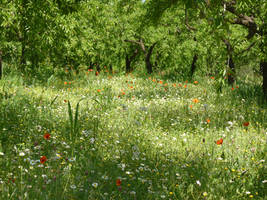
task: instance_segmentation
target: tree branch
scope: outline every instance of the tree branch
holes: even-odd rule
[[[146,50],[143,42],[142,39],[138,41],[130,40],[125,40],[123,41],[133,43],[139,45],[144,53],[146,52]]]

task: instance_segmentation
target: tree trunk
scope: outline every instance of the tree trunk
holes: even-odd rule
[[[25,53],[26,51],[25,44],[22,40],[22,48],[21,52],[20,65],[21,71],[25,71],[26,63]]]
[[[233,60],[232,55],[230,55],[228,63],[229,67],[231,70],[231,71],[228,75],[228,84],[233,85],[233,84],[235,81],[234,75],[235,73],[235,65]]]
[[[127,53],[126,58],[126,73],[130,73],[133,69],[132,70],[131,64],[134,59],[137,55],[138,53],[138,49],[136,49],[133,55],[129,58],[129,56]]]
[[[267,100],[267,61],[261,61],[260,64],[260,68],[262,69],[263,83],[262,87],[264,95],[265,100]]]
[[[2,71],[3,73],[2,64],[2,51],[0,51],[0,79],[2,79]]]
[[[192,78],[196,68],[196,64],[198,57],[198,56],[196,53],[193,58],[193,60],[191,66],[191,78]]]
[[[230,72],[229,74],[228,72],[228,83],[229,85],[233,85],[233,84],[235,81],[235,76],[234,78],[235,72],[235,67],[234,62],[232,56],[234,50],[231,44],[230,43],[227,39],[225,39],[223,40],[226,46],[227,51],[228,55],[228,65],[231,71]]]
[[[96,65],[96,69],[99,73],[101,70],[100,65],[97,63]]]
[[[126,58],[126,73],[128,73],[132,71],[131,64],[131,62],[127,53]]]
[[[156,44],[155,42],[149,49],[146,55],[145,61],[146,65],[146,67],[148,74],[151,74],[153,71],[153,66],[150,60],[152,53],[153,50]]]

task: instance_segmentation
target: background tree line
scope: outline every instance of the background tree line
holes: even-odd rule
[[[263,92],[267,97],[267,4],[265,0],[254,1],[250,0],[237,1],[233,0],[201,0],[197,1],[189,0],[180,1],[176,0],[148,0],[144,1],[138,0],[57,0],[37,1],[27,0],[2,0],[0,6],[0,61],[3,61],[6,71],[14,67],[22,74],[35,74],[42,78],[46,78],[67,68],[75,70],[78,74],[80,69],[96,67],[99,71],[105,66],[120,71],[130,72],[137,69],[151,73],[155,71],[166,71],[170,77],[192,78],[195,73],[202,75],[214,74],[220,78],[222,83],[218,88],[222,87],[226,76],[228,84],[233,85],[236,79],[244,74],[257,74],[261,77]]]

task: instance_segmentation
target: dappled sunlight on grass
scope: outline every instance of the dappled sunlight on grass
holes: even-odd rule
[[[60,81],[55,78],[46,85],[35,85],[27,86],[8,79],[0,81],[0,129],[1,133],[0,160],[1,165],[0,182],[1,198],[50,199],[244,199],[251,198],[264,199],[267,178],[264,174],[266,167],[266,110],[256,104],[248,104],[245,98],[237,98],[231,94],[244,86],[240,85],[236,90],[226,89],[220,94],[215,93],[214,84],[216,80],[209,78],[204,83],[201,79],[190,82],[173,82],[156,77],[115,76],[111,78],[106,75],[90,73],[73,80]]]

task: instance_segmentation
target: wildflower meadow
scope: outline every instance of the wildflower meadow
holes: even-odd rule
[[[228,86],[223,88],[221,93],[217,92],[217,78],[212,76],[199,77],[194,80],[177,80],[167,79],[162,73],[149,76],[138,73],[122,74],[85,70],[85,71],[60,78],[54,76],[45,82],[28,83],[25,79],[11,74],[4,77],[0,82],[0,199],[67,199],[71,200],[88,199],[134,199],[138,200],[159,199],[205,200],[248,199],[256,199],[263,200],[267,198],[267,158],[266,105],[256,99],[257,88],[238,80],[233,87]],[[70,70],[65,74],[72,74]]]

